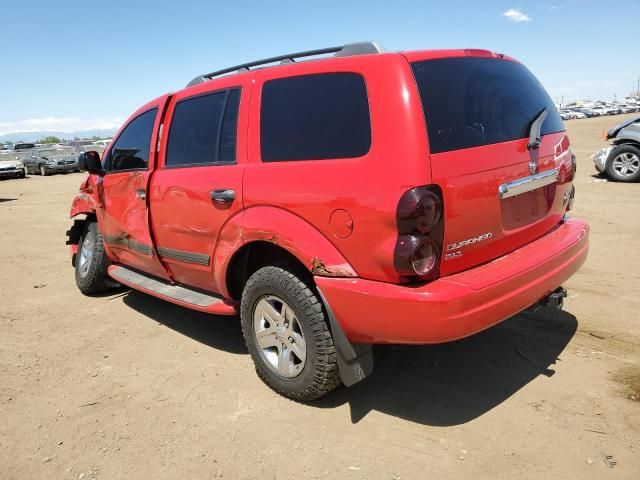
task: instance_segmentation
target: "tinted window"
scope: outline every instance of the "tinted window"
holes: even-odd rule
[[[151,138],[154,124],[157,112],[157,109],[152,109],[140,115],[130,122],[120,135],[110,151],[107,167],[107,171],[113,171],[137,169],[147,169],[149,157]]]
[[[234,162],[236,159],[236,142],[237,122],[239,106],[240,90],[234,90],[229,92],[220,135],[219,152],[219,157],[218,161],[223,162]]]
[[[548,115],[542,127],[542,134],[564,131],[564,125],[551,99],[536,78],[521,64],[508,60],[466,57],[431,60],[411,64],[423,104],[431,151],[435,153],[526,138],[532,121],[543,108],[547,107]]]
[[[358,157],[368,153],[371,143],[371,130],[367,94],[364,79],[360,75],[352,73],[331,73],[327,74],[293,77],[274,80],[265,83],[262,94],[261,117],[261,152],[263,161],[308,160]]]
[[[169,135],[166,162],[167,166],[210,164],[218,162],[235,162],[235,156],[238,107],[240,94],[239,90],[231,90],[187,99],[177,103],[173,116]]]

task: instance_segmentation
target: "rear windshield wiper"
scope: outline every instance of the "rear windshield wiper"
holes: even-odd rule
[[[547,107],[545,107],[533,120],[530,127],[529,134],[529,141],[526,147],[530,150],[534,150],[539,148],[541,143],[541,129],[542,125],[548,114]]]

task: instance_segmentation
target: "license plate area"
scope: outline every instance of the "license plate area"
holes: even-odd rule
[[[556,185],[552,184],[544,187],[522,193],[518,195],[500,200],[503,230],[514,230],[528,225],[546,217],[549,213],[555,197],[556,189]]]

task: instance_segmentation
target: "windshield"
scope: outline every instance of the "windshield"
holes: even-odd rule
[[[528,137],[532,121],[546,106],[548,114],[541,128],[541,135],[564,131],[564,126],[557,110],[545,90],[533,75],[521,64],[509,60],[470,57],[461,57],[429,60],[413,63],[412,67],[424,109],[431,152],[436,153],[509,141]]]

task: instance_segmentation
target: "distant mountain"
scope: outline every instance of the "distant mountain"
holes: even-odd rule
[[[90,138],[95,136],[102,137],[109,137],[114,135],[117,129],[88,129],[68,132],[58,131],[41,131],[19,132],[5,134],[0,136],[0,143],[5,142],[19,142],[17,141],[33,142],[48,136],[54,136],[63,139],[73,139],[77,137],[81,139],[86,138]]]

